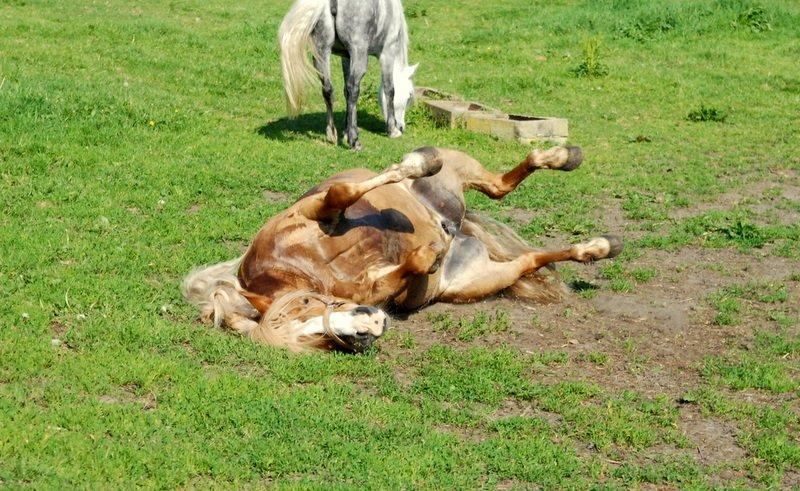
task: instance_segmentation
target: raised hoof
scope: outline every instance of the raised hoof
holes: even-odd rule
[[[443,166],[443,162],[437,153],[417,150],[406,155],[398,167],[404,174],[407,178],[415,179],[424,177],[428,177],[437,174]]]
[[[432,159],[426,160],[424,167],[424,173],[423,177],[431,176],[439,173],[443,166],[443,160],[437,157]]]
[[[568,153],[568,157],[567,161],[564,165],[559,168],[559,170],[566,171],[571,171],[579,167],[583,160],[583,156],[581,148],[576,146],[567,147]]]
[[[622,251],[624,247],[621,238],[615,235],[603,235],[602,238],[606,239],[609,243],[609,251],[605,258],[613,258],[619,255]]]
[[[613,258],[620,254],[623,248],[623,243],[619,237],[612,235],[605,235],[600,237],[594,238],[584,243],[573,245],[573,260],[581,262],[588,262],[596,260]]]

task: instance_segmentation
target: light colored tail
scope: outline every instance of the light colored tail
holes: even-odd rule
[[[535,249],[531,247],[508,226],[490,218],[468,210],[461,228],[466,232],[481,241],[487,248],[491,258],[496,261],[509,261]],[[513,296],[538,302],[550,302],[559,301],[566,292],[566,288],[553,267],[547,267],[530,274],[523,276],[507,289]]]
[[[181,288],[185,298],[200,309],[201,321],[212,322],[215,327],[227,327],[260,343],[289,349],[298,352],[321,348],[320,339],[312,337],[299,338],[293,327],[286,319],[284,311],[290,302],[304,296],[314,296],[310,293],[301,292],[284,296],[272,305],[264,315],[254,308],[245,295],[253,295],[243,290],[234,273],[242,258],[236,259],[200,268],[192,272],[183,280]]]
[[[309,87],[313,86],[318,79],[318,73],[312,64],[308,54],[317,55],[315,46],[311,38],[311,33],[327,6],[329,0],[297,0],[284,18],[280,26],[278,37],[280,47],[282,72],[287,105],[290,115],[294,116],[298,114],[307,94]]]
[[[200,268],[192,272],[182,281],[182,292],[185,298],[200,309],[200,316],[203,321],[212,321],[214,326],[219,327],[224,325],[244,334],[248,334],[258,326],[259,313],[242,294],[242,289],[234,272],[242,258],[232,260]]]

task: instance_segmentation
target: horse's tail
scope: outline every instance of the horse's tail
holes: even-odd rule
[[[521,255],[536,250],[531,247],[513,230],[508,226],[490,218],[471,211],[467,211],[462,227],[466,232],[481,241],[487,248],[492,260],[505,262],[515,259]],[[560,300],[566,292],[566,288],[553,267],[548,267],[522,277],[506,290],[514,296],[538,302],[552,302]]]
[[[183,280],[181,288],[185,298],[200,309],[201,320],[212,323],[216,327],[227,327],[260,343],[289,349],[293,351],[305,351],[318,348],[318,338],[301,339],[276,309],[281,310],[287,301],[277,302],[262,315],[253,305],[252,301],[261,308],[264,298],[243,289],[234,273],[242,258],[237,259],[199,268],[191,273]]]
[[[316,49],[310,35],[318,21],[323,14],[329,0],[297,0],[284,18],[280,26],[278,35],[281,57],[281,63],[286,101],[290,115],[294,116],[298,114],[303,103],[309,87],[315,85],[318,75],[309,58],[309,53],[317,57]]]

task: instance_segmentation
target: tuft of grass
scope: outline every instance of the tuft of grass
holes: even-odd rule
[[[726,112],[718,108],[704,105],[706,104],[701,104],[698,108],[691,111],[687,114],[686,119],[693,122],[716,122],[721,123],[725,122],[728,116]]]
[[[678,25],[678,18],[671,12],[651,12],[623,22],[617,28],[617,34],[621,37],[628,38],[640,42],[644,42],[649,41],[661,35],[675,30]]]
[[[604,365],[608,362],[609,358],[607,354],[605,353],[594,351],[590,351],[592,352],[580,353],[575,357],[579,361],[584,361],[598,365]]]
[[[625,200],[621,205],[622,209],[626,211],[626,217],[633,220],[662,220],[667,218],[663,203],[659,203],[654,197],[636,191],[629,192]]]
[[[735,29],[746,29],[755,33],[760,33],[772,30],[772,17],[765,8],[758,6],[751,6],[739,12],[735,19],[731,22],[731,26]]]
[[[623,293],[631,292],[634,290],[634,286],[629,277],[627,272],[620,262],[616,261],[610,265],[602,266],[600,269],[600,275],[604,278],[610,281],[609,286],[613,291]]]
[[[790,376],[784,364],[778,362],[761,360],[749,355],[744,355],[738,360],[733,361],[723,356],[714,356],[706,358],[701,369],[701,375],[707,378],[713,379],[733,389],[738,390],[751,388],[767,390],[776,393],[782,393],[796,390],[800,385],[800,381]]]
[[[717,325],[721,326],[734,325],[739,323],[739,319],[738,315],[741,310],[741,303],[732,295],[725,290],[712,294],[709,299],[711,304],[717,311],[713,321]]]
[[[583,58],[580,64],[571,71],[576,77],[583,78],[599,78],[607,75],[609,71],[607,67],[601,62],[601,50],[600,52],[601,43],[598,38],[590,38],[585,41],[582,48]]]
[[[791,327],[797,323],[798,319],[786,313],[777,310],[769,311],[769,319],[775,321],[778,325],[780,327],[784,329]]]
[[[657,271],[653,268],[634,268],[630,270],[630,274],[634,279],[637,283],[647,283],[657,275]]]
[[[482,311],[475,313],[471,319],[467,317],[460,317],[456,320],[450,312],[440,313],[429,315],[428,320],[432,323],[434,331],[450,331],[455,330],[457,339],[463,341],[472,341],[490,333],[503,332],[509,329],[510,325],[510,318],[508,312],[497,310],[492,314]]]

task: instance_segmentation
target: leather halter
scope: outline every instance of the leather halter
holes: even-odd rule
[[[347,303],[341,300],[331,300],[326,296],[307,290],[299,290],[299,291],[288,293],[277,299],[264,315],[269,318],[276,318],[281,315],[285,309],[290,308],[294,301],[301,299],[304,305],[307,305],[311,299],[315,300],[324,306],[324,310],[322,314],[322,320],[324,331],[319,337],[328,336],[338,345],[344,348],[348,348],[351,346],[340,338],[331,327],[330,322],[330,316],[337,308]]]

